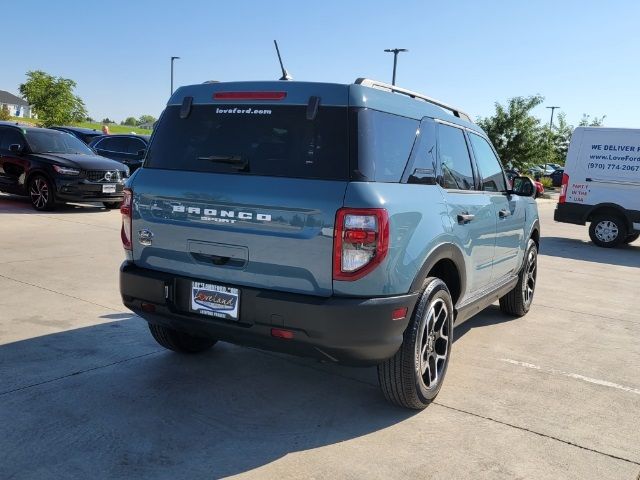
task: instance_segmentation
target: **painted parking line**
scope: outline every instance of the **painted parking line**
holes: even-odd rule
[[[551,368],[548,368],[525,362],[504,358],[499,358],[500,361],[550,374],[559,375],[583,381],[589,383],[616,389],[635,394],[640,396],[640,389],[617,384],[609,381],[593,378],[578,374],[563,371]]]

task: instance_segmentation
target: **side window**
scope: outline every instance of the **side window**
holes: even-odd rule
[[[464,133],[461,129],[446,125],[438,124],[438,150],[442,173],[442,186],[446,189],[453,189],[470,190],[474,189],[474,179],[470,157]]]
[[[11,144],[21,144],[24,148],[25,142],[23,137],[17,130],[10,128],[0,129],[0,150],[8,151]]]
[[[503,192],[507,190],[506,182],[501,164],[490,145],[485,139],[473,133],[468,133],[470,138],[480,176],[482,177],[482,190],[493,192]]]
[[[102,150],[113,152],[125,152],[125,146],[122,138],[115,137],[113,138],[105,138],[96,145],[96,148]]]
[[[143,141],[140,140],[135,138],[128,138],[130,139],[126,139],[126,148],[125,152],[132,154],[137,154],[140,150],[144,150],[146,147]]]
[[[378,182],[399,182],[407,164],[416,136],[419,124],[417,120],[383,112],[367,109],[362,109],[357,112],[357,147],[358,169],[366,179]]]

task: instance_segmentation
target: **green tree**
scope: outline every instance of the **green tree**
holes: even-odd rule
[[[7,121],[5,120],[10,120],[11,116],[10,117],[10,112],[8,106],[5,104],[3,104],[1,109],[0,110],[0,120]]]
[[[115,123],[115,122],[107,117],[103,119],[102,120],[101,124],[110,124]]]
[[[137,125],[137,121],[136,118],[132,117],[128,117],[120,124],[128,126],[135,126]]]
[[[557,117],[557,124],[554,124],[551,134],[552,142],[552,148],[551,163],[556,163],[564,166],[572,134],[574,129],[573,125],[568,124],[565,113],[560,113]]]
[[[30,71],[26,73],[27,81],[20,85],[19,89],[21,94],[34,109],[38,116],[39,122],[46,127],[82,121],[87,115],[86,108],[82,99],[73,93],[77,83],[70,79],[52,76],[42,71]]]
[[[541,121],[532,115],[531,111],[543,102],[544,97],[537,95],[526,97],[516,97],[509,99],[505,106],[496,102],[494,115],[476,120],[479,126],[485,131],[496,149],[504,165],[509,165],[516,168],[521,169],[535,163],[539,163],[543,160],[548,149],[544,136],[544,130],[541,125]]]
[[[606,115],[605,115],[601,117],[594,116],[592,120],[591,115],[583,114],[581,121],[580,120],[579,126],[590,126],[594,127],[603,126]]]
[[[138,125],[148,124],[146,123],[151,124],[155,123],[157,119],[154,117],[150,115],[141,115],[137,122]]]

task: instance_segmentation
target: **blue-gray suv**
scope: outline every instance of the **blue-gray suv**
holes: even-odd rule
[[[508,182],[494,149],[483,131],[462,111],[420,94],[367,79],[359,79],[353,84],[290,82],[253,82],[209,83],[179,88],[172,96],[154,132],[143,166],[130,178],[121,209],[123,219],[121,235],[127,258],[120,270],[120,291],[125,305],[148,322],[153,337],[165,348],[184,353],[203,352],[219,340],[354,365],[377,365],[380,384],[386,398],[397,405],[420,410],[436,397],[446,373],[454,336],[454,327],[499,299],[501,311],[520,317],[529,311],[535,290],[540,230],[533,182],[524,176]]]

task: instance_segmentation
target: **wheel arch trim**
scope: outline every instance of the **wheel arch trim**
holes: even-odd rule
[[[454,243],[445,243],[437,246],[429,253],[415,277],[410,288],[410,292],[418,292],[422,287],[423,282],[427,278],[429,273],[438,262],[442,260],[450,260],[456,267],[460,283],[460,290],[458,299],[463,298],[466,291],[466,274],[464,256],[461,250]]]
[[[599,211],[613,210],[619,214],[625,221],[628,227],[632,227],[632,220],[629,215],[625,208],[615,203],[607,202],[606,203],[602,203],[592,206],[585,214],[583,219],[585,223],[593,220],[594,215],[597,215]]]

